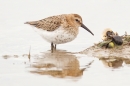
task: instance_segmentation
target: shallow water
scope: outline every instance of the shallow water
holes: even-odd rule
[[[115,31],[122,35],[125,31],[129,31],[130,24],[129,17],[130,13],[128,9],[130,9],[129,0],[112,0],[114,1],[108,0],[91,0],[83,1],[85,0],[77,1],[79,0],[63,1],[52,1],[46,0],[46,2],[42,0],[35,1],[29,0],[16,0],[12,1],[4,0],[5,1],[0,0],[0,16],[0,46],[0,85],[3,86],[37,86],[35,85],[42,86],[44,85],[49,86],[56,86],[60,85],[64,86],[68,85],[83,86],[89,85],[90,86],[111,86],[129,86],[130,82],[129,83],[130,72],[129,65],[124,63],[117,68],[106,67],[102,62],[102,61],[95,57],[89,57],[83,54],[75,54],[75,52],[80,52],[91,46],[95,43],[101,41],[101,34],[104,28],[110,27]],[[38,20],[52,15],[63,14],[65,13],[76,13],[80,14],[83,18],[84,23],[95,35],[93,36],[82,28],[80,28],[78,37],[73,41],[69,43],[58,45],[58,50],[55,54],[50,54],[50,44],[44,40],[29,26],[22,23],[33,20]],[[29,49],[31,46],[31,52],[30,50],[31,57],[30,62],[28,58]]]

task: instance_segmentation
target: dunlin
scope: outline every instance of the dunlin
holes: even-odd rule
[[[36,27],[36,31],[38,31],[42,37],[43,38],[50,43],[51,43],[51,51],[53,54],[54,49],[56,49],[56,44],[61,44],[69,42],[73,40],[77,37],[79,29],[78,31],[79,26],[80,27],[82,27],[93,35],[95,35],[83,24],[81,16],[77,14],[63,14],[61,15],[53,16],[42,19],[37,21],[33,21],[25,22],[25,24],[28,24],[33,26]],[[55,48],[54,46],[55,44]]]

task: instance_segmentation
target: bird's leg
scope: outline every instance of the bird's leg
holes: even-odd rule
[[[51,43],[51,53],[53,53],[53,49],[54,47],[53,43]]]
[[[56,52],[56,44],[53,44],[53,41],[51,44],[51,52],[52,54],[55,50]]]

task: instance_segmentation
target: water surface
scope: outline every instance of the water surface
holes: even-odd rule
[[[129,17],[130,13],[128,9],[130,8],[130,0],[85,0],[87,1],[82,0],[60,1],[62,0],[55,1],[45,0],[47,1],[40,0],[36,1],[28,0],[16,0],[12,1],[4,0],[0,0],[0,7],[1,5],[0,12],[0,53],[0,84],[3,86],[44,86],[42,85],[51,86],[56,86],[60,85],[64,86],[68,85],[69,86],[75,85],[76,86],[87,86],[85,85],[94,86],[129,86],[130,82],[129,83],[130,72],[129,65],[124,63],[120,67],[116,68],[106,67],[98,58],[94,57],[88,57],[87,55],[79,54],[75,54],[73,53],[82,51],[91,46],[95,43],[101,41],[101,34],[104,28],[111,28],[115,31],[122,35],[126,30],[129,34],[130,21]],[[58,45],[58,53],[50,54],[50,44],[44,40],[29,26],[24,24],[24,22],[33,20],[37,20],[54,15],[63,14],[66,13],[75,13],[79,14],[83,17],[83,21],[86,26],[95,34],[93,36],[82,28],[79,28],[79,34],[77,38],[73,41],[69,43]],[[29,62],[28,56],[30,45],[31,47],[31,59]]]

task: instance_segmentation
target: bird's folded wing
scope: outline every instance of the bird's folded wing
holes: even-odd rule
[[[49,18],[42,19],[38,21],[35,21],[25,22],[25,24],[29,24],[39,29],[41,29],[49,31],[53,31],[57,29],[59,26],[60,28],[61,22],[61,18],[60,18],[56,16],[51,16],[53,17],[47,17]]]

